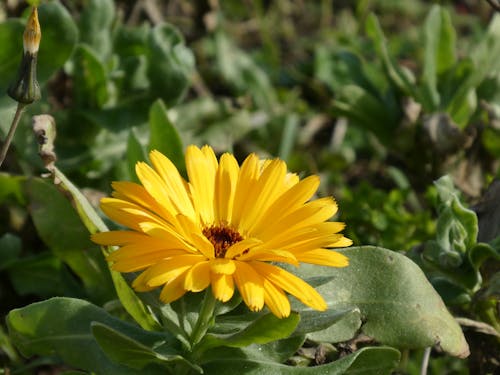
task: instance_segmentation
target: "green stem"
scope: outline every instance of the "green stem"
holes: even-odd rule
[[[430,357],[431,349],[432,348],[429,347],[425,348],[421,366],[420,375],[426,375]]]
[[[5,158],[9,148],[10,144],[11,143],[16,130],[23,110],[26,105],[25,103],[20,103],[19,101],[13,120],[6,138],[1,150],[0,155],[0,166],[1,166]]]
[[[205,335],[207,331],[210,327],[212,323],[214,310],[216,301],[210,288],[207,288],[205,294],[202,304],[199,316],[195,326],[191,334],[191,343],[192,347],[199,343]]]

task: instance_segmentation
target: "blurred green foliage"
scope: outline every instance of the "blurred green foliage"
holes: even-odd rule
[[[58,136],[56,141],[57,167],[81,188],[95,207],[98,198],[109,192],[111,180],[135,180],[134,165],[153,148],[163,151],[183,170],[183,149],[188,143],[211,144],[218,152],[232,151],[240,158],[250,152],[287,160],[290,170],[322,176],[321,195],[333,194],[339,201],[341,220],[347,223],[347,234],[358,245],[376,245],[407,254],[421,269],[455,315],[470,320],[464,324],[473,356],[467,361],[433,355],[428,373],[491,373],[498,348],[499,250],[500,229],[493,228],[489,239],[476,238],[482,224],[469,206],[480,199],[490,182],[500,176],[500,18],[485,2],[442,2],[437,6],[425,1],[404,2],[385,0],[295,2],[288,0],[244,2],[176,1],[155,3],[104,0],[42,1],[39,10],[42,38],[38,60],[38,74],[43,99],[28,107],[0,177],[0,290],[2,317],[12,309],[54,296],[61,296],[25,311],[61,310],[71,305],[76,315],[89,310],[96,316],[91,347],[96,339],[109,357],[100,354],[103,373],[127,373],[108,358],[123,359],[108,343],[119,339],[142,355],[130,359],[130,366],[151,366],[151,371],[164,371],[165,361],[184,362],[167,350],[148,347],[157,334],[132,327],[116,317],[132,320],[117,301],[110,275],[98,248],[89,242],[87,230],[59,190],[36,176],[44,171],[30,127],[32,114],[49,113],[56,118]],[[0,5],[0,134],[6,135],[16,104],[4,93],[16,73],[22,53],[22,34],[26,15],[25,4],[14,1]],[[385,374],[397,367],[399,351],[371,346],[360,349],[337,364],[347,372],[378,363]],[[26,372],[44,362],[23,362],[1,326],[0,335],[0,365]],[[284,362],[305,342],[297,338],[260,347],[266,353],[282,353],[275,361]],[[399,365],[398,373],[418,374],[421,351],[411,350],[408,361]],[[36,336],[45,328],[23,321],[19,312],[10,317],[11,330],[27,328]],[[359,313],[350,311],[341,324],[331,317],[331,327],[358,330]],[[46,353],[25,343],[22,353]],[[221,365],[207,360],[206,369],[222,370]],[[253,361],[263,359],[250,350],[244,353]],[[155,325],[144,317],[142,327]],[[44,363],[59,364],[52,356]],[[65,360],[74,355],[67,347]],[[145,312],[137,308],[134,319]],[[76,328],[87,328],[89,319]],[[225,347],[228,357],[235,352]]]

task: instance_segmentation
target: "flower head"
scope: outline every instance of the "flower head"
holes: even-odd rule
[[[176,300],[188,291],[199,292],[211,286],[214,297],[223,302],[230,300],[237,288],[244,301],[252,311],[260,310],[266,305],[278,318],[290,315],[290,304],[286,292],[317,311],[328,308],[320,294],[306,282],[274,263],[286,263],[298,266],[301,262],[338,267],[348,266],[348,260],[345,256],[328,248],[349,246],[352,242],[339,233],[344,227],[343,223],[326,221],[337,212],[336,202],[331,198],[311,199],[319,184],[319,178],[314,175],[299,181],[298,175],[287,173],[286,164],[280,160],[261,160],[254,154],[249,155],[240,167],[232,154],[223,154],[218,161],[211,147],[189,146],[186,152],[186,164],[189,181],[185,181],[171,161],[157,150],[150,153],[151,167],[142,161],[136,165],[136,172],[142,185],[129,182],[115,182],[113,196],[101,200],[101,208],[110,218],[132,230],[103,232],[92,236],[93,241],[102,245],[116,245],[121,247],[108,256],[114,270],[121,272],[142,271],[132,284],[137,291],[147,291],[162,286],[160,299],[166,303]]]
[[[25,104],[29,104],[41,98],[41,96],[39,84],[37,80],[37,58],[41,37],[41,31],[38,16],[37,8],[33,7],[27,22],[23,36],[23,54],[16,78],[8,88],[8,95],[18,102]]]

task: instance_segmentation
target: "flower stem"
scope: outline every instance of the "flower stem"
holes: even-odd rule
[[[5,158],[9,148],[10,144],[11,143],[16,130],[23,110],[26,105],[27,104],[19,102],[11,125],[8,133],[1,150],[0,155],[0,166],[1,166]]]
[[[213,320],[213,315],[216,301],[210,288],[207,288],[205,294],[202,304],[198,319],[194,328],[191,334],[191,343],[192,347],[199,343],[206,333],[212,324]]]
[[[430,357],[431,349],[430,347],[427,347],[424,351],[420,373],[420,375],[426,375]]]

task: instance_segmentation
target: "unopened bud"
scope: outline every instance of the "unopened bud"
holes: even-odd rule
[[[21,103],[29,104],[41,97],[39,84],[38,84],[36,76],[36,71],[37,55],[41,38],[41,31],[38,17],[37,8],[34,6],[32,12],[28,19],[26,27],[23,36],[23,55],[16,79],[8,90],[8,94],[15,100]]]

